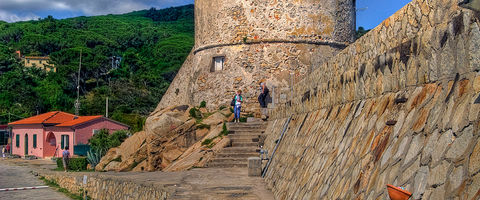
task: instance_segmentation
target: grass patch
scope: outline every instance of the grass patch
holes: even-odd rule
[[[222,128],[222,130],[219,134],[219,136],[227,136],[229,133],[226,126],[226,124],[224,121]]]
[[[84,198],[80,195],[72,193],[66,189],[59,186],[57,182],[56,184],[56,181],[47,179],[44,177],[40,177],[40,181],[41,179],[45,184],[51,188],[52,188],[64,194],[68,197],[75,200],[83,200]],[[87,196],[87,199],[91,199],[91,198]]]
[[[223,105],[219,107],[219,110],[222,110],[226,108],[227,107]]]

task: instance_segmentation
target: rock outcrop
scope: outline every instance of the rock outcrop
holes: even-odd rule
[[[232,114],[228,108],[221,110],[214,111],[210,113],[204,109],[198,109],[188,105],[182,105],[180,106],[172,106],[162,110],[152,113],[146,122],[145,131],[136,133],[122,143],[119,147],[110,149],[100,162],[96,167],[96,171],[153,171],[165,169],[169,171],[178,171],[185,170],[195,167],[203,167],[208,160],[213,156],[215,152],[229,144],[228,138],[222,136],[223,132],[223,123],[231,118]],[[196,109],[199,115],[197,119],[190,116],[190,109]],[[201,143],[207,139],[212,140],[208,145]]]

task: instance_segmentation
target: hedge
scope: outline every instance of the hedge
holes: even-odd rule
[[[87,170],[87,165],[88,163],[86,157],[80,157],[76,158],[70,158],[68,165],[68,169],[70,170],[77,171]],[[59,169],[64,170],[62,160],[62,158],[59,158],[55,161],[57,161],[57,169]]]

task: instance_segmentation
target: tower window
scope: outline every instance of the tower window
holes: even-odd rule
[[[213,58],[213,63],[211,68],[211,72],[220,71],[224,69],[225,56],[218,56]]]

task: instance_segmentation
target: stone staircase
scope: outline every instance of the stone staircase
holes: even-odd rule
[[[253,121],[255,122],[239,123],[227,123],[227,129],[230,131],[228,136],[231,140],[231,145],[225,148],[219,153],[216,156],[207,166],[212,167],[220,168],[247,167],[247,161],[248,157],[259,157],[259,141],[265,130],[268,123],[261,121]]]

